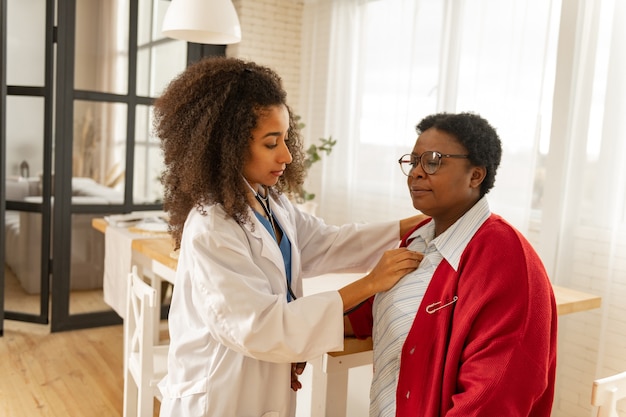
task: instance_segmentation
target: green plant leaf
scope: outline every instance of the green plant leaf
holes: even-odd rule
[[[337,141],[330,136],[327,138],[319,138],[320,145],[312,144],[305,150],[306,156],[304,161],[304,165],[306,172],[307,177],[308,175],[308,171],[314,163],[319,162],[324,154],[329,156],[334,146],[336,145]],[[301,192],[296,195],[296,200],[299,202],[304,202],[312,200],[315,198],[315,194],[309,193],[302,188]],[[305,128],[305,124],[301,122],[301,118],[298,114],[293,117],[299,129]]]

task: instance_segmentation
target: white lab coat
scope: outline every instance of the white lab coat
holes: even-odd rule
[[[170,347],[167,375],[159,385],[162,393],[161,417],[292,417],[295,412],[295,393],[290,389],[291,363],[309,360],[326,352],[343,350],[343,325],[342,302],[337,290],[302,297],[302,277],[340,271],[363,272],[374,266],[385,249],[397,246],[399,239],[399,222],[391,222],[374,225],[355,224],[339,227],[327,225],[319,219],[299,211],[282,195],[278,201],[272,200],[274,214],[291,242],[292,264],[292,287],[298,299],[287,304],[287,286],[282,255],[275,241],[251,211],[252,225],[242,227],[226,215],[221,206],[206,206],[206,216],[193,209],[185,224],[169,317]]]

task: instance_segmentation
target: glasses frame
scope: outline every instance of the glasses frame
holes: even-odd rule
[[[435,174],[441,166],[441,162],[443,158],[461,158],[465,159],[469,158],[469,154],[443,154],[437,151],[426,151],[418,155],[412,153],[406,154],[399,158],[398,162],[404,175],[410,176],[412,171],[416,168],[418,160],[424,172],[429,175]],[[437,165],[434,169],[428,168],[424,161],[423,157],[428,154],[437,155]],[[411,165],[407,172],[405,168],[406,163]]]

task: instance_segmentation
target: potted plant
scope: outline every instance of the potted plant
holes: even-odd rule
[[[336,140],[330,136],[327,138],[318,138],[319,144],[312,144],[305,150],[306,158],[304,163],[307,174],[312,165],[320,161],[324,155],[329,155],[336,144]],[[316,204],[311,201],[315,198],[315,194],[308,192],[303,186],[299,192],[294,195],[295,200],[305,211],[314,212]],[[300,116],[296,115],[296,120],[298,123],[298,127],[301,131],[305,127],[304,123],[300,121]]]

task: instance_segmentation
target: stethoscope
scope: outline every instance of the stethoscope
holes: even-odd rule
[[[254,195],[256,200],[259,202],[271,225],[272,229],[276,232],[277,228],[275,224],[274,217],[271,208],[270,203],[269,192],[269,188],[264,186],[264,190],[265,192],[263,196],[255,190],[249,183],[245,177],[243,177],[245,182]],[[290,283],[287,278],[286,281],[288,292],[293,301],[297,299],[291,287]]]
[[[269,187],[264,187],[265,195],[261,196],[258,192],[254,190],[245,177],[243,177],[245,182],[248,186],[254,195],[256,200],[259,202],[268,218],[270,222],[271,226],[276,233],[276,228],[273,215],[270,204],[269,195]],[[297,298],[292,289],[289,280],[286,274],[286,283],[289,295],[291,297],[291,301],[296,300]],[[306,362],[300,362],[293,365],[292,366],[304,368],[306,366]]]

